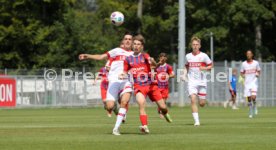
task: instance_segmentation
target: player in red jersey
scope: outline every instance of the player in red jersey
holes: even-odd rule
[[[111,117],[112,111],[113,110],[106,110],[108,109],[106,107],[106,97],[108,85],[108,81],[107,77],[110,66],[109,65],[110,61],[109,60],[106,64],[106,66],[101,68],[98,73],[98,74],[95,79],[93,85],[96,85],[97,80],[101,79],[99,80],[101,80],[100,86],[101,92],[101,97],[104,105],[104,109],[109,113],[107,113],[108,117]]]
[[[169,96],[169,78],[174,78],[175,76],[172,66],[166,63],[167,61],[167,54],[165,53],[160,53],[159,56],[159,61],[156,68],[157,77],[158,87],[162,95],[162,98],[164,99],[165,103]],[[163,118],[163,116],[160,110],[160,108],[158,108],[158,113],[159,113],[161,118]]]
[[[133,49],[134,53],[126,58],[124,64],[124,74],[125,74],[129,71],[130,75],[133,79],[134,85],[134,93],[136,97],[137,102],[139,106],[140,115],[140,119],[142,126],[140,126],[140,129],[142,133],[149,133],[148,124],[148,118],[145,110],[146,104],[146,96],[149,96],[152,101],[156,103],[161,110],[168,122],[172,122],[172,121],[168,113],[168,110],[160,92],[157,85],[155,84],[151,84],[151,79],[149,74],[151,70],[150,65],[151,63],[155,63],[151,57],[146,53],[142,53],[142,51],[144,47],[144,39],[142,35],[138,35],[134,37],[133,44]]]

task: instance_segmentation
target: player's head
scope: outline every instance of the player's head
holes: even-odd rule
[[[142,52],[142,51],[144,47],[145,40],[143,36],[141,35],[136,35],[133,39],[133,49],[134,53],[138,54],[138,53]]]
[[[167,62],[167,54],[165,53],[160,53],[159,56],[159,61],[163,64]]]
[[[252,60],[254,56],[253,51],[251,50],[247,50],[246,53],[247,60]]]
[[[199,50],[201,47],[201,40],[197,37],[192,37],[191,40],[191,46],[194,52],[195,51],[199,51]]]
[[[133,36],[130,32],[126,32],[124,35],[124,37],[122,41],[124,44],[124,48],[128,50],[131,50],[133,40]]]
[[[233,75],[237,75],[237,69],[233,68],[235,69],[232,69],[232,73]]]

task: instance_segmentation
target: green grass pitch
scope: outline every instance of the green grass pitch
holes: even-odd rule
[[[174,123],[167,123],[164,119],[160,119],[156,112],[156,108],[148,108],[150,134],[146,135],[140,134],[138,127],[140,124],[137,107],[131,107],[127,117],[127,123],[122,125],[121,130],[122,136],[115,136],[111,134],[112,129],[115,122],[115,116],[108,118],[103,108],[69,108],[51,109],[47,108],[41,109],[0,109],[0,149],[3,150],[55,150],[66,150],[70,149],[75,150],[83,149],[92,150],[123,150],[138,149],[145,150],[149,149],[166,150],[177,149],[175,150],[190,149],[195,150],[199,149],[208,150],[248,150],[257,150],[276,149],[276,108],[259,108],[259,114],[256,118],[250,119],[247,117],[248,109],[242,108],[238,110],[234,110],[215,107],[207,107],[200,110],[201,127],[194,127],[189,106],[182,108],[174,107],[170,109],[170,113],[173,119]]]

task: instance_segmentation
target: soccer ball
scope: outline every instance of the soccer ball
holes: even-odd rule
[[[119,26],[123,24],[124,22],[124,16],[121,12],[117,11],[116,11],[111,14],[110,19],[112,23],[113,24],[117,26]]]

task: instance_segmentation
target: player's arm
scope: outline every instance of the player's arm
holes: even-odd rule
[[[259,71],[256,72],[256,77],[258,78],[259,77],[261,72]]]
[[[206,65],[208,66],[200,66],[200,70],[204,70],[208,71],[212,69],[213,68],[213,64],[211,63],[209,64]]]
[[[240,76],[243,78],[245,78],[245,69],[243,65],[242,63],[240,71]]]
[[[213,64],[211,60],[208,56],[209,55],[205,55],[204,59],[205,61],[203,62],[207,65],[205,66],[200,66],[200,70],[210,71],[213,67]]]
[[[99,80],[102,76],[102,69],[100,69],[100,70],[97,74],[96,72],[96,76],[93,82],[93,85],[96,85],[98,79]]]
[[[97,75],[92,84],[95,85],[96,85],[98,79],[99,80],[100,79],[99,75]]]
[[[169,78],[174,78],[175,76],[175,75],[171,66],[169,66],[168,69],[167,73],[169,74]]]
[[[231,85],[231,81],[228,81],[228,86],[231,91],[233,90],[232,86]]]
[[[149,57],[151,56],[147,53],[142,54],[144,55],[144,57],[147,61],[152,69],[153,69],[157,67],[157,64],[155,60],[153,59],[155,58]]]
[[[130,67],[129,63],[125,58],[124,62],[124,66],[123,71],[119,76],[120,79],[125,79],[129,76],[127,74],[130,69]]]
[[[106,54],[94,54],[96,55],[88,54],[80,54],[79,56],[79,60],[85,60],[89,59],[98,60],[104,60],[108,58],[108,55]]]
[[[256,71],[257,69],[256,74],[257,79],[260,75],[261,71],[261,69],[259,63],[257,63],[257,66]]]

